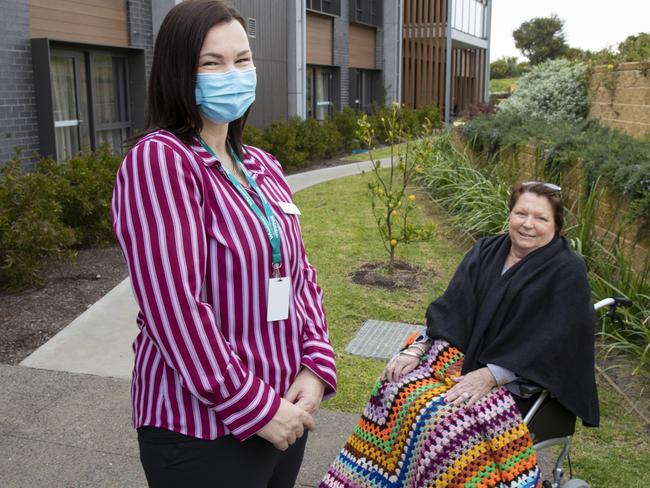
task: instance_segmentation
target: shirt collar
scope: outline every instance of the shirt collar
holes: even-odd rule
[[[265,173],[265,168],[249,149],[244,144],[243,149],[243,156],[242,163],[253,179],[257,179],[258,175]],[[201,163],[207,167],[211,167],[216,164],[220,164],[217,158],[216,158],[205,149],[197,137],[195,137],[192,146],[193,151],[199,156]]]

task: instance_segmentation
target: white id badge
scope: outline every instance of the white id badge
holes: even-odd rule
[[[267,308],[267,321],[270,322],[288,319],[289,307],[290,285],[290,277],[283,277],[281,278],[271,278],[269,281]]]
[[[282,210],[285,214],[294,215],[301,215],[301,213],[297,206],[292,202],[278,202],[278,204]]]

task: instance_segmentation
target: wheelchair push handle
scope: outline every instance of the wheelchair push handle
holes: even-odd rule
[[[598,310],[605,307],[610,307],[606,314],[610,319],[614,323],[621,323],[620,317],[617,315],[616,311],[618,307],[626,307],[632,305],[633,302],[629,299],[625,297],[611,297],[601,300],[594,304],[594,310]]]
[[[620,306],[625,307],[632,305],[633,302],[629,299],[625,297],[610,297],[599,301],[594,304],[594,310],[598,310],[607,306],[611,308],[615,309]]]

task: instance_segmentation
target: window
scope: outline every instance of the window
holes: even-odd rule
[[[324,120],[332,116],[334,104],[333,99],[334,71],[330,68],[307,66],[306,95],[307,117],[319,120]]]
[[[96,150],[100,144],[106,143],[114,153],[122,153],[124,141],[136,130],[144,127],[144,101],[145,97],[144,50],[131,48],[105,48],[40,38],[32,40],[32,56],[35,78],[36,103],[39,131],[40,151],[43,156],[51,155],[62,161],[74,156],[85,148]],[[138,102],[131,106],[131,99]]]
[[[350,13],[351,21],[377,26],[381,26],[382,22],[382,0],[351,0],[350,3],[351,9]]]
[[[374,106],[380,102],[379,98],[382,92],[381,87],[381,71],[352,68],[350,71],[350,78],[351,82],[350,91],[351,98],[350,105],[359,112],[368,114],[372,113]]]
[[[119,152],[123,141],[129,136],[130,128],[127,94],[127,69],[125,57],[108,54],[92,55],[93,102],[95,127],[95,147],[105,142],[115,152]]]
[[[51,59],[51,81],[56,152],[57,161],[68,159],[81,150],[85,146],[90,146],[90,137],[88,125],[89,119],[88,112],[85,58],[79,53],[67,52],[53,52]]]
[[[95,149],[103,142],[107,143],[113,152],[117,153],[121,151],[122,142],[129,136],[130,130],[127,89],[127,62],[125,57],[108,53],[103,54],[78,51],[58,50],[53,52],[50,62],[51,83],[56,145],[56,156],[58,160],[65,160],[77,153],[84,147]],[[93,82],[88,83],[87,74]],[[88,74],[88,63],[91,68]]]
[[[334,15],[340,15],[341,9],[341,0],[307,0],[306,5],[307,9],[319,12],[326,13]]]

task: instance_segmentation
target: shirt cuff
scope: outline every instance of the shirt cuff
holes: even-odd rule
[[[232,435],[241,442],[256,433],[272,420],[280,406],[281,399],[272,388],[253,375],[249,375],[247,380],[238,393],[229,398],[221,404],[213,407],[220,419],[226,426]]]
[[[323,398],[325,400],[334,396],[336,392],[337,381],[336,378],[336,369],[333,351],[328,343],[323,343],[320,347],[313,345],[306,347],[303,351],[303,355],[301,361],[302,366],[307,368],[311,371],[324,382],[326,386]]]
[[[491,373],[494,377],[497,383],[497,386],[502,386],[516,379],[517,375],[511,371],[506,368],[490,363],[488,363],[487,366]]]

